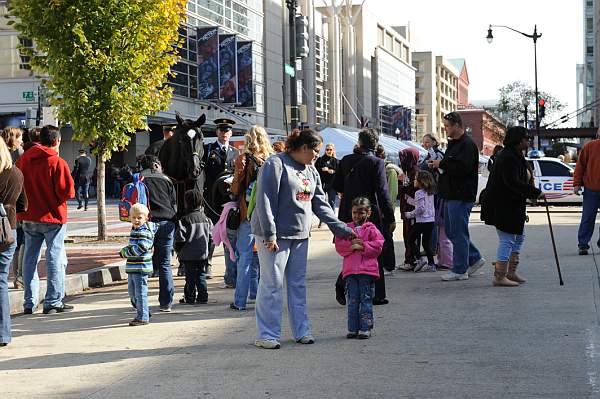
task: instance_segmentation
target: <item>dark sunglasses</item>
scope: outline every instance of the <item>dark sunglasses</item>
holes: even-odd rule
[[[453,122],[454,124],[462,122],[460,117],[457,113],[451,112],[447,114],[442,117],[446,120]]]

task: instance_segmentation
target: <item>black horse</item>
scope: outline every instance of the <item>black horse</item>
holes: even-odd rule
[[[177,196],[178,214],[181,215],[184,209],[183,196],[185,190],[196,189],[203,193],[205,177],[203,168],[202,159],[204,153],[203,144],[203,135],[201,129],[206,120],[206,116],[203,114],[195,121],[183,119],[179,113],[176,113],[177,126],[172,137],[165,142],[160,151],[159,156],[162,167],[164,173],[173,180],[177,191]]]

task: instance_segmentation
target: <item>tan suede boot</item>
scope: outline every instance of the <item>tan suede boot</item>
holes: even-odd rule
[[[522,276],[518,275],[516,271],[518,267],[519,263],[519,253],[511,253],[508,269],[507,275],[506,277],[510,280],[514,281],[521,284],[521,283],[525,283],[527,281]]]
[[[504,262],[496,261],[494,264],[495,269],[494,273],[493,282],[493,286],[512,287],[519,286],[519,284],[506,278],[508,266],[508,262]]]

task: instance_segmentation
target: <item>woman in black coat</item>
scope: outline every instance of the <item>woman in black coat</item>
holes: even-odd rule
[[[367,197],[373,205],[370,220],[382,233],[386,230],[393,233],[395,226],[395,221],[393,207],[390,199],[384,161],[375,156],[374,152],[378,142],[378,137],[375,131],[371,129],[364,129],[359,133],[358,146],[353,153],[342,158],[333,180],[333,187],[341,196],[338,218],[344,222],[352,222],[352,201],[358,197]],[[387,304],[382,256],[378,258],[380,278],[376,280],[373,304],[378,305]],[[345,304],[344,289],[344,283],[340,276],[336,284],[336,298],[340,304]]]
[[[527,281],[515,273],[519,263],[519,254],[525,238],[524,229],[526,218],[526,199],[544,198],[542,192],[533,185],[533,177],[524,156],[524,152],[528,146],[527,130],[522,127],[510,127],[506,133],[504,141],[505,148],[498,154],[484,193],[483,194],[481,217],[486,224],[495,226],[499,239],[493,282],[493,286],[516,286]]]

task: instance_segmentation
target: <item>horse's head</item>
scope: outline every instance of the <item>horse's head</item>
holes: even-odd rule
[[[203,114],[195,121],[187,119],[183,119],[180,113],[176,113],[177,126],[175,130],[175,135],[187,136],[191,139],[193,139],[197,136],[198,138],[203,139],[203,135],[201,130],[201,126],[205,123],[206,119],[205,113]]]

